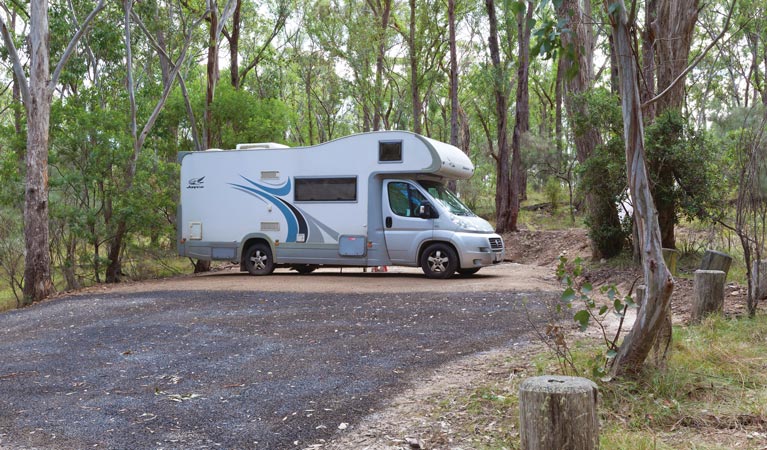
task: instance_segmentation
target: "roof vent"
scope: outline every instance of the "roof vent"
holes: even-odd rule
[[[237,144],[236,148],[237,150],[258,149],[279,149],[290,148],[288,146],[276,143],[271,142],[267,143],[249,143]]]

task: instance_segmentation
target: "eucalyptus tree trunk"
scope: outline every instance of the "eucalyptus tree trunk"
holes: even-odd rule
[[[674,286],[674,281],[664,262],[657,214],[651,193],[645,158],[643,124],[639,92],[635,53],[631,46],[630,25],[623,0],[618,1],[619,6],[613,13],[609,13],[612,0],[605,0],[604,6],[610,17],[619,70],[628,181],[635,208],[635,217],[639,233],[643,272],[646,289],[645,301],[639,308],[634,326],[621,345],[612,365],[611,371],[612,375],[639,374],[669,311],[671,294]]]
[[[215,90],[219,78],[218,61],[218,49],[219,49],[216,32],[218,25],[218,6],[216,0],[207,0],[208,4],[209,24],[209,29],[207,53],[206,86],[206,100],[205,100],[203,137],[205,149],[211,148],[212,144],[212,104],[215,98]]]
[[[512,151],[511,176],[509,202],[509,215],[506,227],[509,231],[518,231],[517,223],[520,209],[520,201],[525,190],[526,178],[524,163],[521,152],[522,138],[529,130],[529,72],[531,27],[534,5],[532,1],[528,1],[526,14],[521,12],[517,15],[518,59],[515,125],[512,136]]]
[[[655,115],[671,110],[677,110],[683,107],[685,86],[684,79],[676,80],[689,65],[689,55],[699,8],[699,0],[652,0],[648,6],[657,6],[656,16],[651,27],[654,37],[653,49],[657,60],[657,90],[662,92],[671,87],[656,103],[644,109],[655,108]],[[657,195],[655,199],[657,207],[663,247],[668,248],[675,248],[676,202],[664,195]],[[656,180],[660,191],[670,192],[675,182],[674,169],[660,163],[651,169],[656,173]]]
[[[450,144],[459,148],[459,113],[458,90],[458,68],[456,42],[455,0],[448,0],[449,47],[450,59],[450,71],[449,76],[450,80],[449,85],[451,110],[450,119]],[[454,191],[457,189],[457,183],[454,179],[449,182],[449,188]]]
[[[421,115],[422,103],[420,98],[418,74],[418,57],[416,49],[416,0],[409,0],[410,15],[409,18],[409,33],[408,38],[410,73],[411,77],[410,81],[413,121],[413,132],[420,134],[422,129],[421,120]]]
[[[30,24],[29,47],[30,51],[29,94],[27,109],[27,138],[24,222],[25,248],[26,254],[24,276],[24,305],[49,296],[53,291],[50,268],[51,260],[48,244],[49,240],[48,206],[48,149],[49,129],[52,89],[49,88],[49,43],[48,4],[47,0],[32,0],[30,6]]]
[[[383,106],[384,88],[383,83],[385,54],[387,49],[387,33],[391,16],[392,0],[367,0],[378,22],[377,49],[375,71],[374,102],[373,119],[372,126],[374,131],[380,130],[384,117]]]
[[[654,28],[655,38],[655,50],[657,62],[657,84],[660,93],[673,84],[676,79],[687,67],[689,63],[689,56],[700,6],[698,0],[653,0],[652,4],[657,2],[657,17],[654,18],[657,24]],[[656,103],[658,112],[682,108],[684,101],[685,84],[683,79],[675,83],[671,89],[661,98]]]
[[[17,136],[22,135],[23,129],[23,123],[21,90],[20,83],[21,82],[15,72],[13,73],[12,82],[12,101],[14,106],[13,111],[13,118],[14,130]],[[22,170],[25,161],[25,154],[22,148],[16,148],[13,150],[17,151],[17,156],[19,164],[19,170]],[[16,29],[16,13],[14,10],[11,14],[10,28],[14,30]]]
[[[239,65],[239,46],[241,23],[241,6],[242,0],[235,0],[236,2],[235,8],[233,13],[231,31],[228,37],[230,52],[230,76],[231,84],[235,89],[239,90],[240,86]]]
[[[458,68],[456,42],[455,0],[448,0],[449,43],[450,61],[450,82],[449,84],[451,109],[450,122],[450,144],[459,147],[459,125],[458,78]]]
[[[507,139],[508,114],[506,90],[503,85],[504,79],[503,68],[501,64],[497,27],[497,18],[495,10],[494,0],[485,0],[489,23],[489,32],[488,45],[493,66],[494,80],[493,87],[495,98],[497,129],[497,142],[498,148],[496,162],[496,232],[501,233],[511,231],[508,227],[510,216],[510,184],[509,149]]]
[[[50,60],[48,10],[48,0],[30,0],[30,30],[28,38],[29,60],[29,79],[26,75],[13,41],[11,32],[0,14],[0,33],[12,65],[19,92],[27,113],[27,135],[24,219],[25,257],[23,300],[22,305],[27,305],[46,297],[53,292],[50,265],[48,207],[48,146],[51,104],[52,96],[63,68],[73,53],[77,43],[86,31],[90,23],[105,6],[105,0],[100,0],[94,9],[76,30],[63,53],[52,75],[49,68]]]
[[[643,103],[647,102],[655,96],[655,40],[656,38],[655,33],[657,26],[657,6],[658,0],[647,0],[645,8],[645,22],[644,29],[642,33],[642,82],[640,85],[640,98]],[[656,108],[655,104],[651,104],[643,109],[643,118],[645,123],[650,123],[654,121],[656,114]]]
[[[565,103],[570,124],[576,123],[579,117],[588,117],[590,113],[585,102],[577,101],[578,97],[588,92],[593,82],[593,53],[595,41],[592,25],[591,3],[587,1],[581,6],[579,0],[563,0],[557,10],[558,17],[571,32],[561,34],[562,47],[572,50],[569,57],[563,55],[560,60],[561,71],[569,75],[564,82],[566,94]],[[610,193],[587,190],[585,197],[587,215],[592,229],[621,229],[617,206]],[[591,157],[596,147],[602,144],[602,137],[595,127],[574,130],[574,141],[577,159],[580,164],[584,164]],[[610,239],[603,239],[591,242],[592,255],[593,259],[609,258],[620,252],[622,245]]]

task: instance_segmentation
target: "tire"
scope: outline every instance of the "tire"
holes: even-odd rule
[[[244,256],[244,264],[247,271],[252,275],[267,275],[273,273],[275,266],[271,248],[266,243],[256,243],[249,247]]]
[[[477,273],[480,269],[479,267],[473,267],[475,268],[463,269],[458,269],[457,271],[459,275],[464,276],[470,276]]]
[[[428,246],[421,255],[420,265],[427,278],[436,279],[444,279],[448,278],[454,274],[458,267],[458,257],[454,249],[449,245],[442,243],[435,243]]]
[[[300,274],[309,274],[315,271],[317,268],[316,266],[305,264],[301,264],[303,265],[297,265],[291,266],[291,268]]]

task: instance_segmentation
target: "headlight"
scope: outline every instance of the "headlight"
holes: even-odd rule
[[[470,231],[484,231],[474,223],[470,221],[464,219],[458,216],[453,215],[450,220],[458,227],[463,230]]]

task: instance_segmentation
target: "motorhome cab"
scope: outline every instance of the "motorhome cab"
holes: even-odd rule
[[[235,150],[180,153],[181,189],[178,223],[179,255],[204,260],[228,260],[240,262],[241,268],[255,275],[267,275],[277,267],[288,267],[307,274],[319,267],[420,266],[428,278],[447,278],[456,273],[470,275],[483,267],[501,262],[504,256],[503,242],[488,222],[472,213],[445,185],[448,180],[469,178],[475,169],[468,157],[458,148],[420,135],[401,131],[387,131],[353,135],[315,146],[292,148],[277,144],[239,144]]]

